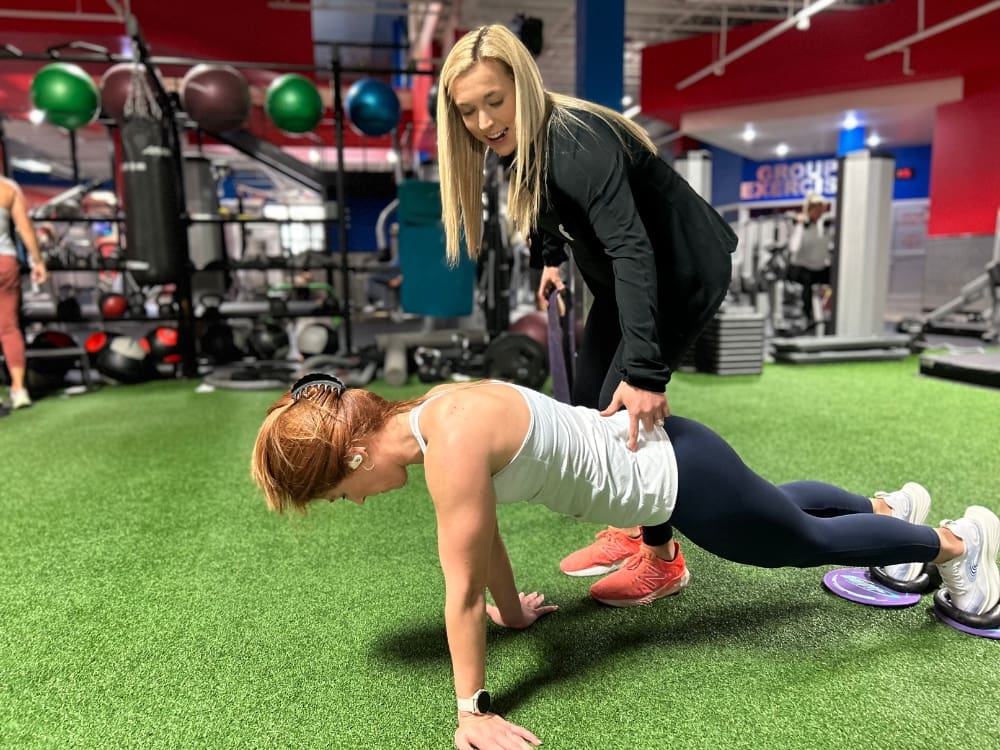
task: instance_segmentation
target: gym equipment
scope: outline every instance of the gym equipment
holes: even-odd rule
[[[96,118],[100,110],[100,98],[98,88],[90,76],[81,68],[75,64],[60,62],[55,62],[42,67],[32,80],[30,90],[31,99],[34,107],[44,112],[46,121],[58,126],[72,130],[88,124]]]
[[[220,311],[222,300],[218,295],[206,294],[201,297],[200,302],[204,309],[201,319],[204,327],[199,339],[199,347],[202,354],[216,364],[223,364],[235,361],[244,356],[245,352],[237,345],[233,328],[224,320]]]
[[[362,78],[355,82],[349,89],[345,98],[345,107],[353,128],[360,134],[371,136],[382,136],[391,132],[398,124],[401,112],[399,99],[390,85],[378,79],[372,78]]]
[[[901,608],[913,606],[920,601],[920,593],[897,591],[872,578],[865,568],[842,568],[829,571],[823,576],[823,586],[832,593],[850,601],[870,606],[886,608]]]
[[[871,579],[893,590],[902,592],[923,594],[936,589],[941,585],[941,579],[935,565],[925,564],[920,574],[911,581],[904,581],[890,576],[884,567],[869,567],[868,572]]]
[[[178,331],[176,327],[164,326],[157,326],[148,332],[139,342],[142,347],[150,357],[154,365],[164,364],[175,365],[180,363],[181,357],[178,345]]]
[[[433,122],[437,123],[437,106],[438,102],[439,80],[435,79],[428,92],[427,106],[429,114]]]
[[[840,160],[836,244],[831,272],[831,285],[834,290],[830,336],[775,340],[775,359],[784,362],[810,362],[892,360],[902,359],[910,354],[909,337],[903,345],[898,335],[885,335],[885,305],[888,292],[890,225],[889,219],[895,170],[894,158],[887,154],[861,150],[849,153]]]
[[[151,360],[138,340],[132,337],[120,335],[109,337],[97,354],[95,364],[97,370],[105,377],[117,383],[126,384],[133,384],[148,381],[155,372]]]
[[[996,605],[993,609],[981,615],[974,615],[955,608],[951,601],[950,595],[945,589],[939,589],[934,597],[934,613],[942,622],[962,632],[972,635],[993,639],[1000,639],[1000,604]]]
[[[321,372],[336,375],[349,387],[365,387],[375,379],[379,360],[377,349],[367,352],[363,351],[356,355],[341,356],[335,355],[318,355],[304,360],[295,375],[295,379],[314,372]]]
[[[127,297],[119,293],[105,293],[100,296],[99,303],[99,308],[102,318],[109,319],[116,319],[124,317],[128,313],[129,307]]]
[[[399,223],[399,268],[404,280],[400,288],[400,305],[404,312],[440,318],[469,316],[473,309],[477,264],[468,258],[463,251],[455,268],[449,266],[446,258],[444,232],[441,222],[441,196],[439,183],[406,179],[397,189],[399,200],[397,212]]]
[[[549,326],[546,312],[537,311],[530,312],[520,317],[513,322],[508,329],[511,334],[521,334],[529,337],[533,339],[543,347],[548,347]]]
[[[315,85],[306,77],[299,74],[290,73],[276,77],[267,88],[265,102],[265,112],[277,127],[284,131],[292,133],[304,133],[315,129],[321,119],[324,109],[322,99]]]
[[[182,273],[187,245],[181,220],[181,177],[174,161],[174,150],[167,128],[145,79],[138,75],[133,78],[128,108],[133,114],[125,119],[120,128],[122,151],[121,169],[124,187],[127,248],[127,266],[139,284],[158,284],[178,281]]]
[[[721,375],[762,374],[765,348],[765,316],[761,313],[745,313],[720,311],[706,327],[692,347],[694,365],[698,371]]]
[[[920,374],[988,387],[1000,388],[1000,350],[985,351],[979,348],[967,351],[953,348],[947,353],[923,353],[919,359],[919,370]]]
[[[572,385],[575,372],[575,327],[571,296],[567,294],[564,303],[559,291],[553,290],[548,299],[547,318],[547,336],[549,368],[552,376],[554,397],[562,403],[571,403]]]
[[[482,331],[458,331],[454,330],[436,330],[391,334],[377,334],[375,337],[379,351],[383,352],[384,361],[383,370],[383,378],[388,385],[399,386],[406,384],[409,374],[407,350],[420,346],[429,347],[445,347],[455,345],[456,335],[467,337],[470,346],[485,345],[488,340],[487,334]]]
[[[322,354],[326,355],[335,354],[340,350],[340,342],[338,332],[333,326],[324,323],[312,322],[305,325],[296,336],[296,342],[298,350],[304,357],[309,357]]]
[[[133,76],[137,74],[145,78],[148,86],[152,87],[150,71],[142,63],[122,62],[114,65],[107,69],[100,79],[99,84],[101,109],[104,115],[118,121],[122,121],[125,117],[125,108],[129,95]]]
[[[838,336],[778,338],[772,340],[771,345],[775,361],[791,363],[810,362],[837,362],[898,360],[910,355],[910,337],[903,335],[883,335],[881,336],[860,336],[856,337]]]
[[[290,345],[288,333],[285,327],[276,321],[266,318],[255,321],[248,343],[252,354],[260,360],[281,360],[288,356]]]
[[[260,361],[254,362],[240,363],[218,367],[205,377],[204,382],[215,387],[234,390],[256,390],[287,389],[296,378],[297,364],[286,361]]]
[[[188,237],[189,255],[194,268],[201,271],[212,263],[221,263],[225,258],[225,245],[223,224],[215,221],[199,221],[199,219],[211,219],[219,217],[219,202],[218,189],[211,160],[200,154],[185,154],[183,164],[183,177],[184,195],[188,211],[194,221],[188,228]]]
[[[479,378],[483,376],[485,365],[484,352],[485,347],[479,344],[473,346],[467,336],[457,333],[453,337],[452,346],[439,348],[419,346],[412,352],[418,378],[422,382],[428,383],[459,379]]]
[[[543,386],[549,374],[547,347],[528,335],[516,333],[505,333],[490,342],[483,355],[484,377],[508,381],[537,390]]]
[[[191,118],[204,130],[222,132],[240,128],[249,117],[251,110],[251,100],[248,83],[241,73],[232,66],[202,63],[190,69],[183,77],[180,87],[181,105]]]
[[[67,354],[66,350],[74,350],[78,348],[76,341],[67,333],[57,330],[42,330],[32,338],[26,347],[26,366],[25,381],[29,392],[34,396],[47,394],[64,386],[67,373],[74,367],[79,355]]]

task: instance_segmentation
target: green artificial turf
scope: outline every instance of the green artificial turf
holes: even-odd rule
[[[441,613],[442,583],[436,557],[432,507],[416,468],[409,487],[359,506],[321,503],[306,518],[270,514],[248,476],[249,451],[261,417],[277,392],[195,392],[196,381],[171,381],[43,400],[0,421],[0,748],[447,748],[452,746],[454,699]],[[960,634],[934,621],[928,597],[910,610],[874,610],[838,599],[821,589],[822,570],[762,570],[727,563],[685,543],[692,585],[679,596],[627,611],[600,607],[587,598],[588,581],[559,574],[560,557],[588,542],[597,528],[519,504],[498,513],[520,586],[545,593],[562,608],[524,633],[489,629],[489,686],[502,713],[538,734],[547,748],[808,748],[812,750],[1000,747],[1000,643]],[[969,502],[999,507],[1000,393],[918,376],[914,358],[896,363],[767,367],[762,377],[676,376],[668,392],[673,412],[703,420],[729,439],[749,464],[772,481],[819,478],[865,494],[921,480],[935,497],[931,520],[958,515]],[[375,387],[393,398],[422,389]]]

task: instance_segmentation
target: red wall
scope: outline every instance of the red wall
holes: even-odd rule
[[[812,18],[811,28],[803,33],[793,28],[729,64],[721,77],[711,74],[680,91],[674,85],[713,62],[717,55],[719,35],[704,35],[643,49],[641,105],[644,113],[676,125],[682,112],[773,101],[866,88],[964,76],[981,89],[1000,85],[1000,56],[996,52],[1000,33],[1000,11],[995,11],[914,45],[911,49],[912,76],[903,73],[902,54],[895,53],[866,62],[865,54],[917,31],[916,0],[897,0],[854,11],[827,10]],[[925,28],[982,5],[981,0],[926,0]],[[731,52],[777,24],[745,25],[728,34],[727,49]]]
[[[994,234],[998,212],[1000,205],[1000,91],[999,87],[992,92],[971,97],[959,102],[940,106],[937,111],[931,167],[931,210],[927,234],[934,236],[969,234]]]
[[[917,32],[917,0],[897,0],[855,11],[824,11],[813,18],[809,31],[789,30],[728,65],[723,76],[710,75],[679,91],[675,84],[706,66],[718,56],[719,35],[705,35],[643,49],[641,105],[644,113],[677,125],[685,112],[775,101],[953,77],[963,78],[965,100],[938,108],[932,152],[931,198],[929,230],[930,235],[993,234],[1000,197],[1000,59],[997,46],[1000,35],[1000,11],[994,11],[912,45],[910,55],[911,75],[903,71],[903,56],[897,52],[866,62],[865,54]],[[982,0],[925,0],[925,29],[983,5]],[[777,24],[754,24],[729,33],[726,48],[731,52]]]

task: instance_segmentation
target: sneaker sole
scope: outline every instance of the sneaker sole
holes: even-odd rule
[[[561,570],[565,575],[573,577],[591,577],[604,575],[619,570],[627,558],[625,558],[610,565],[602,565],[573,571]]]
[[[912,499],[911,513],[905,520],[913,524],[923,524],[928,516],[931,502],[930,493],[921,485],[914,482],[908,482],[900,489]],[[915,580],[923,571],[925,563],[903,563],[882,567],[886,574],[895,579],[906,582]]]
[[[614,607],[627,607],[643,605],[650,603],[658,599],[677,594],[687,586],[690,579],[690,573],[686,569],[683,576],[679,579],[649,594],[637,599],[621,600],[615,600],[595,598],[595,600],[603,604]]]
[[[1000,600],[1000,569],[997,564],[998,549],[1000,549],[1000,519],[990,510],[981,506],[970,506],[965,513],[965,517],[969,518],[979,525],[983,533],[983,544],[980,564],[986,568],[980,572],[985,576],[986,601],[988,605],[984,608],[983,612],[987,612],[994,608]]]

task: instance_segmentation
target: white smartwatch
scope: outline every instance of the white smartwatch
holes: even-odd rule
[[[482,715],[486,714],[490,711],[491,703],[491,695],[484,689],[479,689],[469,698],[457,698],[457,707],[459,711]]]

